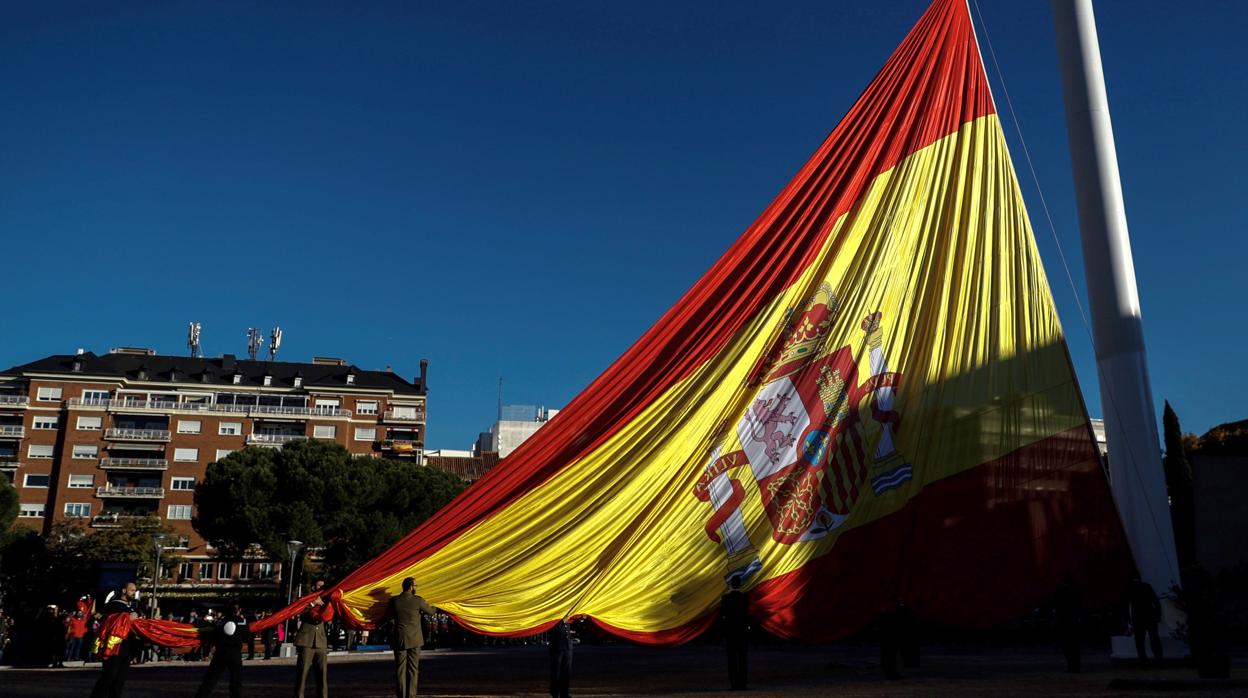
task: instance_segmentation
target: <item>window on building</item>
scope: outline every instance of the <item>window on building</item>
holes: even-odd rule
[[[354,435],[354,439],[357,441],[366,441],[370,442],[376,440],[376,428],[355,428]]]
[[[251,580],[252,563],[246,562],[239,563],[238,576],[238,580]]]
[[[230,563],[226,562],[219,562],[217,570],[217,578],[223,580],[231,578],[230,569]]]
[[[67,518],[89,518],[91,514],[91,503],[66,503],[64,506],[64,513]]]
[[[219,461],[227,457],[227,456],[235,451],[234,449],[217,449],[215,455],[215,459]]]
[[[340,407],[340,400],[335,398],[317,398],[315,402],[314,410],[317,412],[328,413],[336,413]]]
[[[257,564],[256,574],[258,579],[266,580],[274,578],[274,565],[270,562],[263,562]]]
[[[50,486],[50,482],[51,476],[48,474],[25,474],[23,483],[26,488],[46,488]]]
[[[45,504],[35,504],[21,503],[19,511],[19,517],[24,518],[34,518],[43,517],[45,514]]]
[[[263,384],[266,388],[272,385],[272,376],[265,375],[263,379]]]
[[[378,401],[367,401],[361,400],[356,402],[356,413],[360,415],[376,415],[378,412]]]
[[[72,451],[72,458],[77,459],[94,459],[98,457],[98,445],[74,444]]]
[[[190,520],[192,517],[192,505],[182,504],[176,505],[169,505],[167,511],[167,518],[171,520]]]
[[[314,425],[313,438],[332,439],[336,437],[336,425]]]
[[[77,420],[77,430],[88,430],[97,431],[102,429],[102,418],[98,416],[79,416]]]
[[[242,375],[237,373],[233,375],[233,384],[237,385],[241,384],[242,376]]]
[[[196,482],[195,478],[191,477],[171,477],[171,490],[180,491],[194,491]]]
[[[37,389],[37,400],[48,402],[58,401],[62,399],[62,388],[56,387],[41,387]]]
[[[202,422],[199,420],[179,420],[177,424],[177,432],[184,434],[199,434],[202,430]]]
[[[50,459],[54,457],[54,445],[49,445],[31,444],[28,448],[28,456],[33,459]]]
[[[55,416],[37,415],[32,418],[32,428],[35,430],[54,430],[58,428],[59,424],[59,417]]]
[[[240,422],[221,422],[219,425],[219,435],[237,436],[243,434],[243,424]]]
[[[70,474],[68,478],[68,488],[94,488],[94,474]]]
[[[393,417],[403,419],[417,419],[417,408],[414,406],[397,406],[392,406]]]
[[[198,448],[174,448],[174,460],[177,462],[198,462]]]
[[[192,576],[192,569],[193,571],[192,563],[186,562],[179,563],[178,572],[178,577],[182,580],[189,580]]]
[[[198,564],[198,575],[199,579],[207,580],[213,578],[214,564],[210,562],[204,562]]]
[[[110,397],[110,392],[106,390],[84,390],[82,393],[82,399],[85,404],[96,404],[107,403]]]

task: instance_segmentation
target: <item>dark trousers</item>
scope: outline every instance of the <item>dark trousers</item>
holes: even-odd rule
[[[726,645],[727,651],[728,670],[731,688],[735,690],[744,690],[747,685],[747,669],[748,643],[745,637],[738,638],[728,637]]]
[[[313,673],[317,688],[316,696],[320,698],[328,698],[327,675],[327,648],[296,647],[297,656],[295,698],[303,698],[308,677],[309,669]]]
[[[1074,673],[1078,673],[1081,669],[1081,647],[1079,633],[1077,628],[1058,628],[1059,640],[1066,663],[1067,672]]]
[[[79,637],[72,637],[68,639],[66,650],[64,657],[65,661],[76,661],[80,659],[82,644],[83,646],[83,638]]]
[[[558,651],[550,653],[550,695],[554,698],[569,698],[570,684],[573,655],[571,651]]]
[[[1151,640],[1151,645],[1155,661],[1160,662],[1163,658],[1163,648],[1156,624],[1145,626],[1137,626],[1134,630],[1134,638],[1138,656],[1141,661],[1147,661],[1145,649],[1145,634],[1149,635]]]
[[[886,636],[881,643],[881,667],[886,678],[891,679],[901,678],[897,668],[898,656],[900,652],[899,644],[896,638],[891,636]]]
[[[131,658],[129,652],[125,652],[104,661],[102,665],[101,673],[91,692],[91,698],[121,698]]]
[[[196,694],[196,698],[206,698],[212,694],[217,683],[223,672],[229,671],[229,689],[231,698],[240,698],[242,692],[241,671],[241,650],[237,650],[219,647],[215,652]]]
[[[393,650],[395,659],[396,679],[396,698],[413,698],[417,695],[419,668],[420,648],[410,648]]]

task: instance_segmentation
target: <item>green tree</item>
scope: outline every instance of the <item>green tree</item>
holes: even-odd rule
[[[1184,451],[1182,430],[1176,413],[1166,400],[1163,415],[1163,429],[1165,452],[1163,463],[1165,477],[1170,503],[1171,516],[1180,568],[1184,569],[1195,563],[1195,535],[1193,478],[1191,468]]]
[[[103,563],[135,563],[138,577],[150,579],[155,567],[154,535],[163,534],[172,543],[174,531],[154,516],[127,520],[117,528],[90,533],[75,519],[56,522],[46,537],[26,527],[17,528],[2,547],[3,567],[0,571],[0,588],[4,593],[6,607],[17,615],[28,618],[49,602],[64,606],[90,590],[99,565]],[[162,554],[162,578],[169,578],[179,562],[179,556],[166,549]]]
[[[18,515],[20,506],[16,489],[6,477],[0,476],[0,544],[4,541],[9,534]]]
[[[287,561],[286,540],[295,539],[322,550],[324,562],[332,576],[343,575],[385,549],[456,496],[466,485],[456,477],[407,462],[354,457],[339,444],[316,441],[299,441],[280,449],[246,448],[210,465],[195,494],[197,516],[193,523],[199,533],[227,555],[239,556],[256,543],[272,558]]]

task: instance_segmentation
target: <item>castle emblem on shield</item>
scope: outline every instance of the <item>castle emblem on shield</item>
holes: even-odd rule
[[[789,544],[820,539],[844,525],[868,484],[876,496],[900,487],[912,478],[912,467],[896,449],[893,437],[900,425],[900,415],[892,408],[895,389],[900,385],[901,375],[889,371],[884,353],[881,312],[872,313],[861,321],[862,339],[857,351],[849,345],[828,351],[828,336],[838,311],[837,298],[825,282],[785,334],[785,340],[764,358],[756,370],[758,390],[734,430],[742,448],[727,454],[721,453],[724,439],[714,450],[693,494],[714,509],[704,528],[711,539],[724,545],[728,558],[728,577],[748,577],[761,567],[739,508],[746,491],[738,477],[753,476],[776,542]],[[869,453],[860,408],[869,401],[871,418],[880,426],[880,437]],[[858,358],[865,348],[871,375],[858,384]]]

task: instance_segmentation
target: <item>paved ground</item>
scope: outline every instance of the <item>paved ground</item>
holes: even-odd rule
[[[1109,662],[1102,653],[1085,653],[1086,672],[1076,675],[1063,673],[1061,657],[1049,649],[951,648],[928,649],[923,656],[923,668],[908,671],[901,682],[886,682],[881,678],[875,648],[868,646],[772,646],[753,649],[750,659],[751,695],[830,696],[1009,695],[1013,696],[1172,695],[1176,687],[1188,695],[1248,695],[1248,654],[1241,650],[1235,654],[1232,685],[1206,684],[1192,689],[1172,682],[1194,680],[1192,669],[1176,668],[1145,670]],[[712,644],[697,644],[675,649],[658,649],[612,644],[577,647],[573,675],[573,694],[587,696],[671,695],[741,696],[727,691],[722,648]],[[546,648],[538,646],[426,651],[421,662],[421,694],[435,696],[544,696]],[[98,669],[90,668],[50,670],[0,670],[0,697],[26,698],[88,695]],[[390,664],[386,655],[331,656],[329,676],[332,696],[377,697],[391,695]],[[193,696],[206,664],[175,662],[133,666],[127,686],[126,696]],[[245,696],[290,696],[293,673],[293,659],[245,662],[244,673]],[[1135,682],[1125,690],[1108,690],[1112,680]],[[227,696],[226,686],[219,684],[216,695]]]

